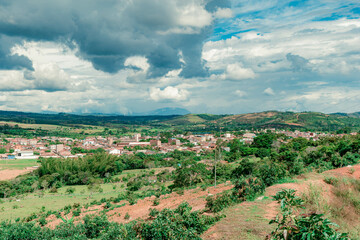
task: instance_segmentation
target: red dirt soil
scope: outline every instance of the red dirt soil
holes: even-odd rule
[[[199,188],[189,190],[185,190],[183,195],[173,193],[161,196],[159,206],[154,206],[153,204],[154,196],[138,200],[137,204],[133,205],[129,205],[126,201],[121,201],[119,204],[127,203],[124,207],[117,208],[108,212],[109,220],[121,223],[126,223],[136,219],[141,219],[145,220],[149,218],[149,212],[151,208],[154,208],[160,210],[167,208],[173,209],[186,200],[193,208],[193,210],[204,210],[206,202],[206,197],[210,194],[214,195],[230,189],[234,186],[229,184],[225,185],[221,183],[217,188],[211,187],[203,191]],[[306,193],[309,188],[310,184],[323,187],[322,188],[326,194],[330,194],[331,190],[331,186],[325,183],[320,175],[317,174],[318,179],[306,180],[299,183],[287,183],[274,185],[267,188],[264,196],[271,197],[284,188],[297,190],[297,195],[301,195],[302,193]],[[356,165],[351,168],[355,169],[353,173],[350,172],[349,167],[341,168],[325,172],[324,173],[336,176],[359,177],[360,175],[360,165]],[[275,202],[271,202],[266,207],[266,213],[264,214],[264,218],[271,219],[275,217],[279,210],[279,205]],[[104,204],[99,206],[93,206],[83,210],[80,216],[75,218],[77,222],[86,215],[89,214],[93,214],[104,209]],[[56,219],[54,215],[51,215],[48,219],[48,227],[53,228],[63,221],[60,219]],[[209,239],[223,239],[221,235],[216,233],[216,224],[206,232],[214,232]],[[248,206],[258,204],[255,200],[254,202],[244,202],[240,204]],[[131,218],[127,220],[123,218],[128,213]],[[72,218],[71,212],[66,218]]]
[[[16,178],[17,176],[25,174],[33,170],[25,169],[24,169],[22,170],[0,170],[0,181],[9,180]]]
[[[109,220],[120,223],[126,223],[136,219],[141,219],[145,220],[149,218],[150,208],[154,208],[160,211],[165,208],[174,209],[179,206],[183,202],[187,202],[193,207],[192,211],[200,210],[204,210],[206,202],[206,197],[210,194],[214,195],[233,188],[233,185],[227,184],[228,185],[222,184],[218,185],[217,188],[211,187],[208,188],[204,191],[199,188],[189,190],[185,190],[183,196],[176,193],[167,194],[160,197],[160,203],[157,207],[153,205],[154,196],[141,199],[134,205],[129,205],[127,201],[121,201],[118,205],[125,203],[127,204],[123,207],[117,208],[108,212]],[[89,207],[87,210],[83,209],[81,215],[74,219],[79,219],[83,218],[86,214],[93,214],[104,209],[102,205]],[[53,214],[47,220],[50,222],[47,225],[48,227],[53,228],[57,225],[63,221],[60,219],[56,219]],[[127,212],[130,216],[130,219],[127,220],[123,218]],[[71,218],[72,216],[70,213],[66,218]]]

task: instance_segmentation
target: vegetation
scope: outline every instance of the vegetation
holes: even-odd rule
[[[322,131],[341,133],[347,133],[360,130],[360,120],[357,114],[326,114],[311,112],[293,113],[295,112],[280,112],[276,111],[235,115],[188,114],[183,116],[101,116],[81,115],[58,113],[60,114],[44,114],[0,111],[0,121],[10,121],[20,123],[26,123],[28,127],[13,127],[8,125],[0,126],[0,133],[15,135],[29,136],[41,136],[50,135],[65,136],[76,136],[89,135],[93,131],[86,131],[86,126],[104,126],[108,127],[97,133],[105,135],[109,134],[114,135],[121,133],[131,132],[135,128],[147,127],[147,133],[159,128],[163,130],[168,129],[175,129],[185,131],[200,132],[219,131],[219,125],[225,126],[224,131],[247,129],[276,128]],[[84,129],[82,131],[61,131],[54,129],[48,130],[37,128],[36,131],[29,131],[31,124],[51,124],[57,126],[66,126],[72,128]]]
[[[278,215],[275,220],[270,221],[270,224],[277,224],[276,228],[268,237],[268,239],[292,239],[296,240],[309,239],[341,239],[345,240],[350,239],[346,233],[338,233],[333,227],[339,227],[328,219],[323,217],[324,215],[313,212],[305,214],[300,214],[299,209],[301,209],[304,204],[303,200],[295,195],[295,190],[291,189],[284,189],[276,194],[273,198],[280,203],[282,215]]]
[[[50,229],[46,227],[41,227],[33,222],[20,223],[2,222],[0,225],[0,239],[53,239],[200,239],[200,234],[207,230],[212,224],[221,218],[220,216],[213,217],[203,215],[197,211],[191,211],[192,209],[187,203],[183,203],[176,210],[165,209],[153,215],[154,220],[150,222],[132,221],[127,224],[120,224],[109,221],[105,215],[88,215],[84,217],[83,222],[76,224],[71,220],[64,219],[63,223],[57,225],[55,229]],[[44,219],[41,219],[44,226]]]

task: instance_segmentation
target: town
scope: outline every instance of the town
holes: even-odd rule
[[[307,132],[270,129],[265,129],[256,131],[245,131],[241,134],[228,133],[218,134],[199,134],[195,135],[191,134],[186,135],[182,134],[178,134],[168,139],[161,138],[159,135],[155,137],[151,136],[142,136],[139,132],[129,136],[117,137],[109,136],[105,137],[101,136],[95,136],[78,139],[63,137],[48,136],[29,139],[23,138],[3,138],[0,142],[0,159],[4,160],[19,159],[38,159],[39,157],[46,158],[75,158],[80,157],[100,151],[106,152],[113,155],[130,155],[136,153],[143,153],[147,155],[158,153],[165,154],[176,150],[181,151],[190,151],[200,155],[203,152],[215,150],[218,140],[227,141],[238,139],[245,144],[251,144],[256,136],[265,132],[270,132],[278,134],[282,134],[290,139],[293,138],[304,138],[308,140],[316,141],[323,137],[342,137],[348,134],[336,134],[320,132]],[[223,147],[223,151],[230,151],[230,147]],[[358,133],[354,132],[349,135],[357,135]]]

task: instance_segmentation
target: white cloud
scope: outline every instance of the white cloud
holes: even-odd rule
[[[33,74],[32,75],[34,78],[34,82],[35,88],[50,91],[66,90],[69,86],[70,82],[70,78],[68,74],[63,71],[65,70],[60,69],[56,64],[52,63],[47,63],[49,64],[36,65],[34,66],[35,70]]]
[[[0,91],[14,91],[28,89],[32,89],[33,87],[33,82],[24,80],[24,76],[22,71],[0,71]]]
[[[208,12],[205,9],[203,5],[192,3],[194,4],[187,4],[178,9],[179,16],[178,17],[177,21],[180,26],[202,28],[206,26],[209,26],[212,22],[212,15]]]
[[[176,88],[176,87],[169,86],[162,90],[159,88],[151,88],[150,91],[150,98],[154,100],[155,101],[166,100],[170,100],[179,101],[186,100],[189,94],[189,93],[187,90],[181,89]]]
[[[132,56],[134,57],[130,57],[125,60],[124,66],[131,66],[136,67],[143,70],[146,73],[150,66],[146,57],[138,56]]]
[[[0,98],[0,102],[3,102],[7,100],[7,96],[3,95],[1,95]]]
[[[247,93],[245,91],[237,90],[236,89],[235,94],[241,98],[247,96]]]
[[[239,80],[252,79],[256,76],[252,69],[248,68],[244,68],[241,63],[234,63],[236,64],[231,64],[226,67],[225,73],[221,75],[221,78],[227,80],[235,80],[235,81]]]
[[[217,18],[221,19],[222,18],[229,18],[233,17],[233,13],[231,9],[227,8],[220,8],[214,13],[214,17]]]
[[[272,88],[270,88],[270,87],[266,89],[262,92],[267,95],[272,95],[270,96],[275,95],[275,93]]]

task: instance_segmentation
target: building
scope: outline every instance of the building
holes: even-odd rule
[[[161,141],[159,140],[150,140],[151,147],[152,146],[161,147]]]
[[[34,155],[34,152],[32,151],[17,151],[15,154],[15,158],[18,159],[38,159],[38,156]]]
[[[121,150],[119,149],[114,148],[109,150],[109,154],[116,155],[120,155],[121,154]]]
[[[168,138],[168,142],[171,146],[172,145],[180,146],[181,143],[180,140],[174,138],[170,138],[169,140]]]

